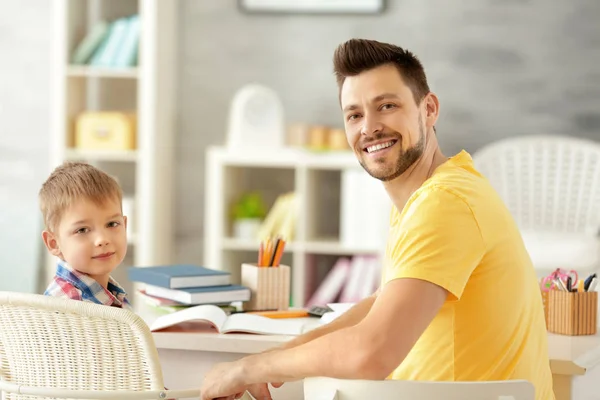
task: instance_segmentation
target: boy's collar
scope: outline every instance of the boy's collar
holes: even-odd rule
[[[127,303],[125,291],[111,276],[106,289],[94,279],[89,276],[74,269],[65,261],[59,259],[57,268],[56,275],[72,284],[76,288],[81,291],[84,300],[89,300],[96,303],[110,306],[115,305],[121,305]]]

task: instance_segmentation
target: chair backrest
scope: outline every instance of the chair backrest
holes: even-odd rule
[[[539,136],[533,135],[505,139],[483,147],[472,155],[477,169],[487,177],[492,185],[506,203],[520,228],[527,230],[595,235],[600,231],[600,143],[588,140],[562,136]]]
[[[367,399],[390,400],[505,400],[535,400],[535,389],[531,383],[523,380],[484,382],[435,382],[386,380],[380,381],[356,380],[343,380],[330,378],[319,377],[304,379],[304,400],[362,400]]]
[[[127,310],[77,301],[32,294],[0,292],[0,380],[24,386],[67,389],[72,390],[126,390],[137,391],[164,390],[163,379],[157,352],[149,328],[138,316]],[[6,394],[6,400],[32,399],[31,397],[17,394]]]

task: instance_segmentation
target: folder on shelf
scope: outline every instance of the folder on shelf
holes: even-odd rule
[[[306,307],[318,306],[322,306],[326,304],[335,302],[342,291],[348,279],[349,273],[351,269],[351,261],[347,258],[339,258],[336,263],[319,286],[313,295],[306,304]]]
[[[124,37],[116,54],[111,64],[116,67],[121,67],[123,68],[137,65],[140,30],[140,20],[138,15],[131,16],[133,17],[128,18],[126,32],[124,33]]]
[[[110,30],[110,25],[105,21],[101,21],[94,25],[76,48],[72,56],[71,63],[77,65],[83,65],[88,62],[107,37]]]
[[[121,44],[123,42],[128,31],[129,19],[127,18],[120,18],[113,22],[110,27],[110,31],[106,38],[100,47],[95,53],[90,63],[92,66],[101,67],[113,67],[113,60],[115,60]]]
[[[297,218],[297,195],[292,191],[291,193],[281,194],[276,200],[259,229],[258,239],[263,239],[280,236],[284,238],[288,241],[292,240],[294,235],[295,225]]]

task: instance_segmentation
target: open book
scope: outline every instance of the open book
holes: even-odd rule
[[[169,314],[158,317],[150,326],[151,331],[157,331],[180,324],[194,322],[202,326],[202,324],[214,329],[220,333],[246,333],[276,335],[299,335],[309,330],[316,324],[307,318],[299,319],[274,319],[257,315],[242,313],[228,315],[225,311],[218,307],[213,305],[199,305]]]

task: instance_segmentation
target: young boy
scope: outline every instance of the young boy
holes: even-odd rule
[[[45,224],[45,229],[42,234],[43,241],[50,253],[59,259],[55,276],[44,294],[117,307],[130,308],[125,292],[119,284],[109,275],[125,258],[127,247],[126,227],[127,219],[122,213],[122,191],[116,180],[100,170],[88,164],[77,162],[67,162],[55,169],[43,185],[39,193],[39,201]]]

